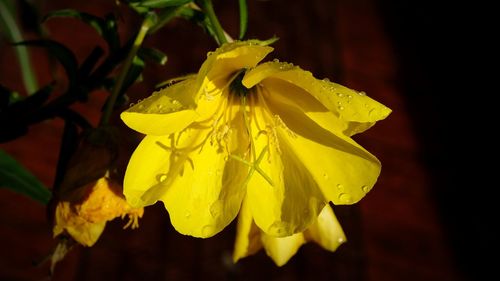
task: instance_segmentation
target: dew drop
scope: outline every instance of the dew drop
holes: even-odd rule
[[[163,182],[167,179],[167,174],[158,174],[157,177],[158,182],[162,183]]]
[[[177,100],[173,100],[172,103],[174,105],[178,105],[181,103]]]
[[[322,79],[322,81],[327,82],[331,82],[329,78],[326,78]]]
[[[361,188],[364,193],[368,193],[370,191],[370,187],[366,185],[363,185]]]
[[[352,99],[352,95],[348,94],[350,95],[347,95],[348,100],[349,99]]]
[[[339,242],[337,243],[344,243],[345,242],[344,238],[340,237],[339,237],[337,241]]]
[[[323,176],[324,179],[326,180],[330,179],[329,178],[328,174],[324,173]]]
[[[222,212],[223,206],[222,202],[219,200],[218,200],[212,204],[210,208],[210,214],[211,214],[213,218],[215,218],[219,217]]]
[[[278,236],[282,236],[286,231],[288,227],[287,223],[279,221],[275,221],[268,229],[268,233],[271,235]]]
[[[339,200],[344,203],[350,203],[352,202],[352,198],[349,194],[345,193],[341,193],[340,195],[339,193]]]
[[[344,95],[345,94],[339,92],[337,93],[336,93],[338,97],[343,97]]]
[[[211,52],[207,52],[206,56],[207,54],[207,58],[208,57],[212,55],[214,53],[210,51]]]
[[[346,109],[342,106],[338,106],[338,109],[342,111],[342,110]]]
[[[161,104],[157,104],[156,108],[157,106],[157,109],[161,110],[162,106]]]
[[[185,218],[189,218],[191,215],[191,213],[190,212],[186,212],[185,214]]]
[[[366,96],[366,93],[364,91],[360,91],[359,90],[358,95],[362,96]]]
[[[274,64],[275,63],[279,63],[280,62],[279,59],[275,59],[277,58],[273,59]]]
[[[205,225],[202,229],[202,235],[206,237],[211,236],[215,231],[215,227],[211,225]]]
[[[341,184],[337,184],[337,189],[339,190],[343,190],[344,188],[345,187]]]

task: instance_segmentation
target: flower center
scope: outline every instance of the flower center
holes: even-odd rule
[[[246,88],[242,83],[242,79],[244,78],[246,71],[245,67],[244,69],[239,70],[235,77],[231,82],[229,87],[231,93],[234,93],[241,97],[247,96],[251,89]]]

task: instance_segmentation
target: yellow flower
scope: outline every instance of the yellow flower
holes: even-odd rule
[[[57,203],[55,214],[55,225],[53,229],[54,237],[66,233],[79,243],[85,246],[92,246],[98,239],[105,228],[106,222],[118,217],[129,216],[129,221],[123,228],[131,227],[133,229],[138,227],[138,219],[142,217],[144,212],[143,208],[132,208],[121,194],[121,187],[106,177],[103,177],[94,182],[82,187],[81,191],[85,193],[82,199],[77,201],[61,201]],[[81,193],[78,189],[76,193]]]
[[[268,235],[257,227],[253,220],[252,212],[246,199],[243,204],[238,217],[238,221],[235,245],[233,255],[233,261],[236,262],[240,259],[251,255],[264,248],[268,256],[270,256],[277,265],[281,266],[287,263],[290,258],[294,255],[302,245],[310,241],[314,241],[323,248],[333,252],[346,240],[344,233],[331,207],[326,205],[317,218],[315,222],[308,227],[305,231],[285,237],[275,237]]]
[[[173,226],[181,233],[198,237],[210,237],[219,232],[235,218],[246,196],[255,222],[267,235],[283,237],[302,232],[314,222],[329,200],[336,204],[351,204],[360,200],[375,184],[381,167],[377,159],[349,137],[363,131],[391,113],[389,109],[364,94],[326,80],[318,80],[309,72],[288,63],[273,61],[257,65],[273,49],[254,41],[228,43],[210,53],[198,73],[157,92],[121,114],[122,120],[131,128],[146,135],[130,159],[124,179],[124,193],[129,203],[139,207],[153,204],[159,200],[164,202]]]

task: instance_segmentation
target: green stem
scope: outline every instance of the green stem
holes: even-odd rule
[[[212,25],[213,28],[216,36],[217,42],[219,46],[225,43],[227,43],[227,39],[226,37],[223,29],[215,14],[211,0],[203,0],[203,8],[205,13],[208,17],[209,20]]]
[[[153,14],[149,14],[145,16],[145,17],[141,25],[141,27],[127,56],[125,60],[124,64],[118,76],[110,97],[107,103],[103,114],[100,121],[101,126],[109,124],[108,123],[118,96],[121,91],[124,81],[132,64],[133,60],[142,44],[150,28],[154,25]]]
[[[32,94],[37,91],[38,87],[36,78],[32,68],[30,62],[29,54],[26,46],[19,45],[19,46],[14,47],[15,52],[19,62],[21,70],[23,82],[26,90],[28,94]],[[0,3],[0,25],[3,27],[5,35],[6,35],[11,43],[18,43],[23,41],[23,38],[14,18],[10,12],[11,11],[6,5],[5,1],[1,0]]]

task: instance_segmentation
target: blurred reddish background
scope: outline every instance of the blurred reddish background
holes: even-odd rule
[[[479,265],[487,266],[481,251],[492,237],[491,226],[475,218],[477,205],[464,210],[461,183],[455,176],[461,171],[453,169],[457,159],[449,142],[453,137],[447,134],[457,128],[448,114],[453,110],[441,108],[450,95],[438,81],[448,82],[459,77],[450,78],[455,64],[447,64],[456,50],[449,46],[460,28],[441,19],[441,9],[427,1],[337,0],[295,1],[272,0],[268,1],[249,1],[250,17],[248,38],[266,39],[275,35],[280,38],[271,57],[291,62],[311,71],[319,78],[326,77],[352,88],[363,91],[394,110],[389,117],[355,139],[380,159],[383,165],[382,173],[374,189],[358,205],[334,207],[349,240],[334,253],[326,252],[313,243],[303,246],[287,265],[278,269],[262,251],[233,265],[230,260],[235,229],[234,223],[213,238],[203,240],[177,234],[169,222],[168,214],[160,204],[147,208],[138,230],[121,230],[125,222],[118,219],[109,223],[97,244],[91,248],[76,248],[57,266],[53,280],[350,280],[385,281],[408,280],[478,280],[487,273]],[[21,195],[2,189],[0,195],[0,280],[41,280],[47,276],[48,264],[37,265],[55,246],[43,207]],[[170,57],[165,67],[148,65],[143,81],[128,92],[132,102],[151,93],[155,84],[166,79],[196,71],[205,58],[205,54],[216,47],[215,43],[196,26],[182,20],[176,20],[147,41],[145,45],[158,47]],[[27,135],[0,146],[23,164],[49,187],[53,183],[63,122],[55,119],[31,127]],[[71,19],[53,19],[46,26],[51,37],[69,46],[80,59],[88,54],[96,44],[105,45],[90,27]],[[73,1],[44,1],[42,13],[55,9],[72,8],[102,16],[112,10],[122,15],[121,31],[124,36],[130,36],[132,27],[137,27],[137,15],[115,6],[114,1],[91,0]],[[2,40],[0,47],[0,83],[10,88],[21,90],[20,74],[12,48]],[[238,30],[237,1],[213,1],[223,26],[234,36]],[[104,97],[104,93],[95,93],[88,103],[74,106],[96,125]],[[40,84],[50,83],[49,63],[41,50],[31,49]],[[122,156],[125,161],[142,136],[122,127],[129,150]]]

